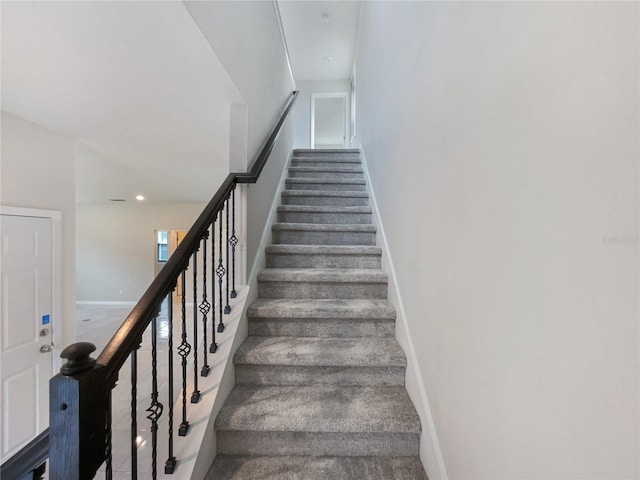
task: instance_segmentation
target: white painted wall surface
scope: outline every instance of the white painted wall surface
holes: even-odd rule
[[[216,2],[184,1],[185,6],[233,80],[248,106],[248,149],[249,165],[253,162],[280,115],[281,111],[294,88],[286,58],[284,46],[274,4],[270,1],[220,1]]]
[[[639,479],[639,329],[638,270],[639,49],[639,5],[635,2],[364,2],[362,7],[357,55],[357,134],[364,149],[389,247],[415,357],[409,359],[425,387],[447,474],[433,462],[426,465],[430,478],[471,479]],[[423,460],[430,447],[422,443]],[[418,380],[407,378],[413,389]]]
[[[115,203],[103,205],[77,205],[77,300],[92,302],[137,302],[150,284],[154,277],[155,253],[154,230],[188,230],[206,205],[202,204]]]
[[[62,317],[55,328],[62,328],[62,342],[64,346],[75,340],[75,179],[75,141],[32,123],[2,111],[1,124],[0,205],[62,211],[62,300],[61,311]]]
[[[350,86],[349,80],[324,80],[310,81],[306,81],[296,81],[296,87],[300,92],[293,112],[294,124],[294,148],[310,148],[311,132],[311,93],[347,93],[349,96]],[[350,106],[350,99],[348,103]]]

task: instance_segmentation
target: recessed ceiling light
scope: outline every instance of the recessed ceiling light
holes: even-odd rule
[[[142,195],[138,195],[135,198],[137,199],[135,200],[142,201],[146,198]]]
[[[333,57],[331,56],[325,56],[323,60],[327,63],[331,63],[333,61]]]
[[[325,12],[321,14],[321,17],[324,22],[329,22],[330,18],[330,15],[327,13]]]

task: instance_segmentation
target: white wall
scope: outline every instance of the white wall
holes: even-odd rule
[[[154,230],[188,230],[204,208],[204,204],[113,203],[105,205],[77,205],[77,300],[93,302],[137,302],[154,278],[155,255]]]
[[[432,460],[426,465],[430,478],[475,479],[606,479],[639,478],[639,303],[638,299],[639,3],[591,2],[365,2],[362,6],[357,54],[357,134],[363,147],[388,244],[415,357],[409,358],[416,377],[406,379],[411,390],[422,382],[433,416],[433,432],[428,427],[426,405],[419,405],[425,436],[421,452],[425,460],[437,439],[446,470]]]
[[[294,148],[310,148],[311,128],[311,93],[347,93],[350,97],[350,84],[349,80],[319,80],[317,81],[296,81],[296,87],[300,92],[293,112],[294,124]],[[348,104],[350,106],[350,101],[348,96]]]
[[[185,6],[233,80],[248,106],[248,148],[249,166],[254,161],[280,114],[288,97],[295,88],[287,63],[286,56],[274,5],[271,1],[220,1],[214,2],[184,1]]]
[[[62,328],[62,343],[66,345],[74,341],[75,309],[75,150],[75,141],[27,121],[2,111],[1,122],[1,146],[0,205],[62,211],[62,300],[61,311],[62,317],[58,326]]]

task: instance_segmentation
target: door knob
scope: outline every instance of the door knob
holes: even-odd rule
[[[52,349],[51,345],[42,345],[40,348],[40,353],[48,353],[52,351]]]

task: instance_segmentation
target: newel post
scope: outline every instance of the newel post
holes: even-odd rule
[[[50,480],[85,480],[94,478],[97,470],[105,459],[108,434],[110,398],[111,388],[106,382],[105,368],[99,365],[89,355],[97,349],[92,343],[81,342],[70,345],[62,351],[61,357],[67,359],[60,372],[50,380]]]

